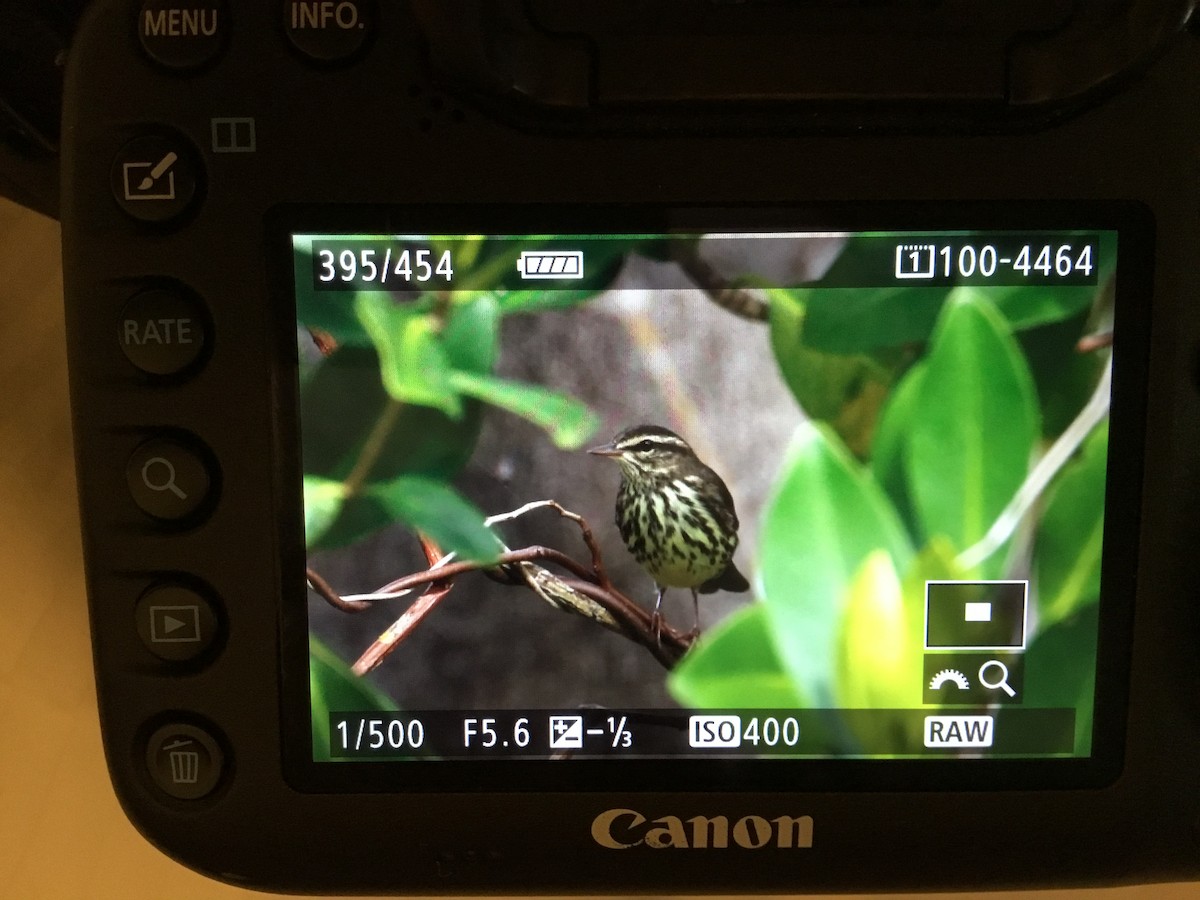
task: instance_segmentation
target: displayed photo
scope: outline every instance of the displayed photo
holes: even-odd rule
[[[1091,748],[1108,446],[1116,240],[1112,232],[710,232],[666,234],[293,234],[314,759],[792,756],[846,758],[1089,757]]]

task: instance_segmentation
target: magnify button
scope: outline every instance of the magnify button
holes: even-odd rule
[[[1009,669],[1002,661],[993,659],[983,663],[979,670],[979,680],[981,685],[988,689],[994,690],[998,689],[1003,691],[1011,698],[1015,698],[1016,692],[1009,684]]]
[[[156,456],[148,459],[141,467],[141,481],[147,489],[158,492],[169,491],[181,500],[188,500],[188,495],[177,483],[177,474],[174,464],[170,459],[160,456]]]
[[[154,438],[140,445],[130,457],[126,467],[126,480],[133,500],[144,513],[158,520],[175,521],[189,517],[202,507],[209,498],[213,487],[213,478],[204,453],[195,446],[169,438]]]

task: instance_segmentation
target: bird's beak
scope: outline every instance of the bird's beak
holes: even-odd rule
[[[612,443],[610,443],[598,447],[592,448],[587,451],[590,454],[609,457],[616,457],[621,455],[621,451],[617,450]]]

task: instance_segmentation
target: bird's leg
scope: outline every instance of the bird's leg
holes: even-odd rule
[[[693,599],[694,613],[694,627],[689,633],[688,638],[693,641],[697,638],[700,632],[700,623],[699,616],[698,595],[697,591],[694,587],[691,591]]]
[[[661,645],[661,628],[662,624],[661,605],[666,588],[662,585],[656,584],[657,590],[657,595],[654,609],[651,621],[651,627],[655,636],[656,642]]]

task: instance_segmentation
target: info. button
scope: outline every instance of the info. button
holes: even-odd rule
[[[282,7],[284,32],[295,49],[314,62],[331,64],[350,60],[365,46],[374,31],[377,16],[374,0],[285,0]]]
[[[199,303],[179,291],[155,288],[138,294],[129,300],[122,311],[118,325],[118,340],[123,353],[132,364],[142,371],[152,375],[165,376],[179,374],[196,364],[205,349],[208,337],[207,319]]]

